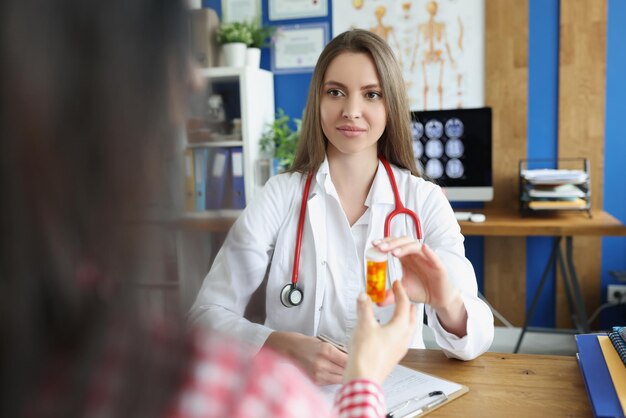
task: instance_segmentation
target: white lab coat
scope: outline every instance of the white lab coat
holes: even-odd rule
[[[336,250],[333,246],[347,244],[338,240],[331,220],[326,219],[330,178],[327,161],[324,161],[312,182],[307,206],[300,258],[299,285],[303,291],[303,300],[300,306],[287,308],[280,302],[280,293],[283,287],[290,282],[300,206],[306,177],[298,173],[281,174],[270,178],[257,199],[246,208],[233,226],[202,285],[198,296],[189,314],[191,321],[206,324],[216,330],[233,335],[259,349],[273,330],[292,331],[313,336],[317,335],[325,292],[332,286],[327,286],[328,269],[338,267],[327,265],[328,253]],[[468,315],[467,335],[461,338],[447,332],[439,324],[435,311],[428,305],[418,304],[418,320],[411,348],[423,348],[422,328],[424,310],[428,318],[428,326],[434,330],[436,342],[448,356],[466,360],[477,357],[489,348],[493,339],[494,323],[490,309],[477,295],[477,283],[472,265],[464,256],[463,236],[449,204],[439,187],[392,165],[401,199],[406,207],[416,212],[421,222],[424,242],[434,250],[447,268],[449,278],[454,286],[460,290]],[[380,163],[368,197],[371,223],[368,227],[366,248],[370,247],[373,240],[382,237],[385,218],[394,208],[394,195],[384,166]],[[266,290],[266,321],[263,325],[250,322],[242,316],[252,294],[261,284],[271,260],[271,265]],[[417,236],[413,222],[405,216],[397,216],[391,224],[391,236]],[[401,278],[401,267],[398,259],[392,258],[388,272],[392,279]],[[331,276],[344,278],[335,271]],[[387,316],[391,308],[379,315]]]

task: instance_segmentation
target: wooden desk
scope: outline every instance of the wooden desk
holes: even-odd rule
[[[523,319],[523,329],[515,349],[517,353],[536,307],[543,287],[547,280],[551,266],[560,267],[563,289],[557,288],[557,294],[564,294],[577,332],[585,333],[590,331],[583,293],[581,289],[574,263],[573,248],[573,236],[621,236],[626,235],[626,226],[609,214],[603,211],[592,211],[592,218],[588,217],[586,212],[578,211],[544,212],[539,211],[531,216],[522,217],[518,211],[502,209],[496,210],[485,209],[476,211],[485,213],[486,219],[484,223],[475,223],[467,221],[459,223],[463,234],[467,236],[476,235],[491,237],[498,237],[505,236],[512,237],[551,236],[556,238],[549,258],[530,306]],[[565,256],[561,249],[561,241],[565,237]],[[525,298],[519,298],[517,302],[525,306]],[[495,297],[487,291],[486,296],[489,300]],[[599,277],[596,284],[599,289]],[[497,294],[494,299],[499,299]]]
[[[428,417],[534,417],[592,417],[592,413],[581,374],[575,357],[517,354],[486,353],[474,360],[466,362],[449,359],[439,350],[410,350],[401,363],[405,366],[468,386],[468,393],[430,413]]]
[[[592,210],[592,218],[588,217],[586,212],[539,213],[534,217],[521,217],[519,211],[501,209],[497,210],[483,209],[478,209],[474,212],[484,213],[486,217],[485,223],[476,223],[468,221],[459,222],[463,235],[470,236],[474,235],[485,236],[516,236],[520,237],[535,236],[577,236],[581,235],[594,236],[621,236],[626,235],[626,227],[618,220],[606,212],[602,211]]]

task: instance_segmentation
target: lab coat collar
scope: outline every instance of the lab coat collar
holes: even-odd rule
[[[376,204],[386,204],[393,205],[395,201],[389,177],[383,165],[379,160],[376,174],[374,180],[364,203],[369,207]],[[311,196],[323,191],[336,195],[336,191],[331,181],[327,157],[325,157],[317,172],[315,177],[316,183],[311,192]]]
[[[327,189],[326,184],[327,180],[330,183],[329,166],[327,158],[326,156],[318,169],[318,170],[315,176],[315,183],[311,190],[311,195],[315,195]]]
[[[376,204],[388,204],[393,205],[395,202],[392,187],[390,181],[391,181],[383,165],[379,160],[377,171],[373,182],[365,202],[365,206],[371,207]],[[397,174],[393,174],[397,177]]]

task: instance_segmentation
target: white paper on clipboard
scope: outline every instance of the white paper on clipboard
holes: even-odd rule
[[[397,406],[407,402],[409,400],[418,399],[421,401],[412,401],[408,407],[403,409],[393,416],[399,418],[416,416],[420,415],[420,410],[425,406],[431,403],[433,400],[428,398],[428,394],[434,391],[441,391],[447,396],[447,400],[442,405],[468,391],[466,386],[411,369],[405,366],[397,365],[384,382],[382,386],[385,397],[385,403],[388,411],[393,409]],[[327,385],[320,388],[330,403],[332,403],[336,394],[342,385]],[[414,415],[416,411],[419,415]]]

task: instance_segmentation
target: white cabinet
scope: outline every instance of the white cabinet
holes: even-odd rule
[[[189,124],[181,152],[206,148],[212,149],[242,147],[243,172],[246,205],[252,200],[262,187],[261,181],[257,177],[256,163],[259,157],[259,141],[263,133],[275,119],[273,73],[262,69],[254,68],[213,67],[199,70],[205,85],[200,92],[193,95],[190,99],[190,117],[197,122],[207,122],[208,98],[217,93],[223,100],[226,123],[222,126],[209,125],[205,127],[206,138],[191,135]],[[177,256],[180,299],[180,308],[184,313],[190,308],[217,252],[222,243],[226,233],[241,211],[227,208],[218,210],[191,211],[183,210],[184,215],[175,222],[177,233]],[[232,119],[241,119],[241,134],[232,134]],[[208,171],[212,169],[209,162]]]
[[[195,150],[202,148],[212,149],[242,147],[243,172],[246,204],[252,200],[262,185],[256,174],[255,166],[259,156],[259,141],[263,133],[274,120],[274,98],[273,73],[262,69],[245,67],[215,67],[198,70],[205,84],[201,92],[192,96],[190,104],[190,118],[205,123],[204,129],[206,138],[201,135],[195,135],[188,124],[187,148]],[[210,123],[210,111],[208,103],[211,96],[219,98],[223,103],[225,123]],[[240,120],[241,134],[233,132],[233,120]],[[209,212],[204,214],[195,214],[195,218],[201,217],[214,218],[221,215]],[[211,159],[207,170],[211,173]]]

